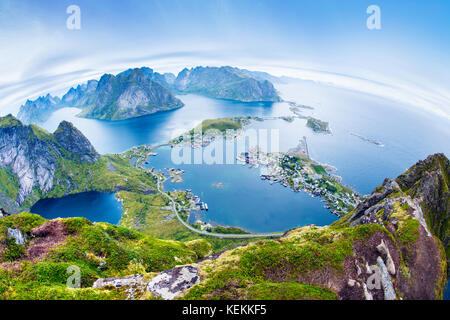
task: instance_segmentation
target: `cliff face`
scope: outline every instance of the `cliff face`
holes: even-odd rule
[[[150,78],[146,72],[141,69],[134,69],[129,72],[122,73],[116,76],[110,75],[104,75],[100,80],[95,91],[89,98],[87,102],[87,108],[80,114],[85,117],[112,120],[117,120],[131,118],[166,110],[182,107],[183,103],[178,99],[167,89]]]
[[[39,190],[43,195],[48,192],[54,187],[55,181],[55,172],[58,167],[58,163],[61,158],[72,159],[76,159],[82,162],[92,162],[97,160],[98,156],[95,150],[86,138],[76,129],[70,124],[66,122],[62,122],[54,134],[51,134],[33,125],[24,125],[12,115],[0,118],[0,167],[3,171],[8,173],[12,182],[10,189],[15,189],[17,186],[17,194],[9,199],[17,206],[23,205],[28,196],[30,196],[35,188]],[[8,204],[6,198],[3,202]],[[15,182],[19,185],[15,186]]]
[[[254,101],[269,102],[276,102],[281,100],[271,82],[251,76],[249,72],[235,68],[229,67],[197,67],[193,69],[184,69],[178,75],[174,83],[174,88],[179,91],[187,93],[195,93],[217,98],[234,100],[248,102]]]
[[[417,163],[403,174],[399,176],[396,180],[403,192],[407,193],[415,202],[419,204],[423,210],[424,216],[433,233],[442,241],[449,256],[450,232],[449,224],[450,220],[450,193],[449,189],[450,183],[450,161],[442,154],[437,154]]]

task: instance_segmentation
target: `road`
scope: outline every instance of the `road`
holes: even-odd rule
[[[180,216],[177,209],[176,204],[173,198],[166,193],[161,190],[160,185],[161,183],[158,176],[156,174],[157,180],[157,188],[159,192],[167,197],[172,203],[173,210],[177,217],[180,222],[187,228],[192,231],[203,235],[222,238],[230,238],[234,239],[243,238],[248,238],[271,237],[278,237],[283,235],[283,233],[273,233],[257,234],[251,233],[253,234],[226,234],[212,233],[205,231],[203,231],[196,229],[184,221]]]

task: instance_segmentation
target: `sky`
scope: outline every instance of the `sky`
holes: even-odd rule
[[[450,0],[415,1],[411,0],[344,0],[148,0],[109,1],[101,0],[46,0],[34,1],[0,0],[0,114],[17,113],[18,107],[26,101],[47,93],[61,95],[72,86],[99,77],[104,73],[117,73],[130,67],[148,66],[159,72],[178,72],[185,67],[228,65],[320,82],[369,93],[406,103],[441,117],[450,119]],[[370,15],[366,10],[371,4],[380,7],[381,30],[368,30],[366,22]],[[81,28],[77,30],[68,29],[66,23],[70,15],[66,11],[71,4],[80,7]]]

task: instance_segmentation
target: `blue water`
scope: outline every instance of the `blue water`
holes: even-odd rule
[[[230,116],[248,115],[257,116],[270,116],[278,112],[289,113],[286,104],[258,103],[243,103],[224,100],[211,99],[195,95],[183,95],[178,97],[185,103],[185,107],[178,109],[121,121],[110,121],[80,118],[75,116],[81,111],[79,109],[71,108],[62,109],[54,113],[50,119],[41,126],[52,133],[63,119],[70,121],[87,136],[99,153],[120,153],[136,145],[151,144],[162,144],[196,126],[204,119],[212,119]]]
[[[450,292],[449,283],[450,285],[449,281],[447,281],[446,288],[444,293],[443,300],[450,300]]]
[[[70,195],[59,198],[52,198],[39,200],[30,210],[33,213],[38,214],[47,219],[74,217],[84,217],[93,222],[107,222],[113,224],[119,224],[123,212],[123,208],[120,202],[115,198],[114,194],[95,192],[84,192],[82,193]]]
[[[182,183],[178,183],[167,180],[164,184],[165,190],[178,190],[191,189],[194,194],[200,197],[202,201],[208,203],[209,211],[203,211],[203,221],[218,223],[222,225],[237,226],[253,232],[268,232],[283,231],[290,228],[309,224],[328,225],[338,218],[323,207],[324,205],[319,198],[314,198],[303,192],[295,193],[289,189],[278,184],[270,185],[268,181],[261,181],[258,169],[251,169],[243,165],[233,164],[226,165],[222,164],[207,165],[203,164],[196,165],[180,164],[175,167],[185,170]],[[174,165],[171,160],[171,148],[166,146],[156,149],[158,155],[149,158],[149,163],[145,166],[157,168],[164,173],[164,168]],[[224,186],[218,187],[218,182]]]
[[[364,94],[310,82],[295,82],[276,86],[284,99],[311,106],[316,109],[303,111],[305,116],[313,116],[331,123],[332,135],[317,134],[305,127],[306,120],[298,119],[291,123],[281,120],[274,120],[253,123],[251,127],[277,129],[280,133],[280,150],[285,151],[296,146],[299,138],[306,135],[311,156],[317,161],[330,164],[338,168],[337,174],[343,177],[343,183],[363,194],[368,194],[387,177],[394,178],[415,163],[433,153],[443,152],[449,157],[450,145],[450,124],[448,120],[419,111],[414,107]],[[330,223],[335,217],[324,209],[320,201],[302,193],[297,193],[278,185],[271,185],[259,179],[259,171],[239,166],[216,166],[196,165],[178,166],[172,163],[169,156],[161,152],[160,156],[154,158],[156,167],[179,167],[185,170],[184,183],[173,185],[166,183],[165,188],[189,188],[206,201],[211,209],[206,215],[207,219],[218,221],[224,224],[238,226],[254,231],[275,231],[311,223],[320,225]],[[185,103],[185,107],[175,110],[123,121],[102,121],[75,117],[78,109],[62,109],[55,113],[42,127],[53,132],[62,119],[71,121],[86,135],[100,153],[120,153],[136,145],[165,143],[172,138],[194,127],[203,120],[231,116],[247,115],[265,117],[291,115],[288,103],[261,104],[255,103],[243,103],[212,99],[194,95],[181,95],[180,99]],[[352,132],[382,142],[385,146],[381,148],[349,134]],[[212,183],[223,182],[225,187],[221,189],[213,188]]]

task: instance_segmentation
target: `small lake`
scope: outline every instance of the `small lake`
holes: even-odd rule
[[[92,222],[107,222],[113,224],[119,224],[123,212],[123,208],[120,202],[116,199],[114,194],[97,192],[84,192],[57,198],[52,198],[39,200],[30,210],[33,213],[38,214],[47,219],[63,218],[70,217],[84,217],[88,219]]]

